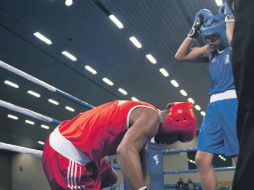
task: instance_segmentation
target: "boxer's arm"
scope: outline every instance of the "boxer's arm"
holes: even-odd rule
[[[224,6],[224,13],[226,25],[226,33],[228,42],[231,47],[231,44],[233,36],[234,25],[235,19],[233,12],[231,8],[228,3],[225,3]]]
[[[144,180],[145,186],[150,187],[150,178],[148,164],[148,160],[146,150],[144,147],[140,153],[140,156],[141,160],[143,173],[144,177]]]
[[[190,39],[192,38],[186,37],[177,51],[175,55],[175,59],[179,61],[197,61],[201,60],[204,61],[203,59],[208,57],[210,53],[209,46],[207,45],[201,47],[197,47],[191,48],[192,42],[194,40]]]
[[[235,19],[232,8],[232,3],[228,3],[227,1],[219,8],[218,13],[218,15],[224,17],[226,25],[226,35],[228,42],[229,45],[231,46],[232,39],[233,35],[234,25]]]
[[[132,189],[136,190],[146,185],[145,183],[143,170],[142,167],[140,155],[139,155],[141,151],[145,146],[148,138],[155,136],[159,128],[160,122],[159,115],[154,111],[150,109],[146,108],[136,108],[131,115],[131,118],[134,118],[132,126],[128,130],[122,140],[117,149],[117,157],[120,168],[125,178],[129,184]]]
[[[226,33],[228,42],[231,47],[232,38],[233,38],[234,23],[235,22],[228,22],[230,23],[226,23]]]

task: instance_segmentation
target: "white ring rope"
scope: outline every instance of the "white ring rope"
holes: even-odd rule
[[[0,100],[0,106],[14,111],[31,117],[39,120],[42,121],[49,123],[54,123],[57,121],[47,116],[45,116],[36,112],[32,111],[28,109],[17,106],[11,103],[6,102],[2,100]],[[56,124],[59,124],[59,120]]]
[[[0,60],[0,67],[4,68],[10,71],[11,72],[12,72],[30,81],[46,88],[51,91],[55,92],[56,90],[56,88],[36,78],[16,68],[12,66],[7,64],[4,62]]]
[[[17,152],[27,154],[31,154],[37,157],[41,158],[42,154],[42,151],[40,150],[33,149],[19,146],[5,143],[0,142],[0,149],[7,150],[14,152]]]
[[[8,64],[0,60],[0,67],[1,67],[7,70],[24,78],[47,89],[68,99],[73,101],[86,108],[90,109],[94,108],[94,106],[71,95],[59,89],[36,78]]]

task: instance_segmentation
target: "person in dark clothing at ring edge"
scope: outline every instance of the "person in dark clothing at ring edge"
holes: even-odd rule
[[[253,179],[254,157],[254,37],[253,33],[254,29],[254,16],[253,12],[254,8],[254,0],[228,0],[227,2],[234,12],[235,18],[235,26],[233,36],[232,45],[233,53],[232,51],[233,71],[238,101],[237,126],[237,133],[240,145],[239,158],[236,166],[236,170],[234,178],[232,190],[249,190],[253,189]]]

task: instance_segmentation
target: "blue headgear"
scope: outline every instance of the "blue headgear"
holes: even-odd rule
[[[210,37],[217,36],[219,37],[221,42],[221,45],[224,49],[227,45],[228,47],[228,41],[226,35],[226,26],[225,22],[223,18],[217,15],[209,17],[207,21],[203,24],[200,30],[205,39],[209,38]]]

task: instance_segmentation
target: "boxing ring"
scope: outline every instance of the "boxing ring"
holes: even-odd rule
[[[148,150],[147,148],[149,164],[151,180],[151,189],[158,189],[158,190],[166,188],[169,189],[174,189],[176,185],[170,184],[164,184],[164,175],[175,175],[192,173],[196,173],[199,171],[196,169],[170,170],[164,171],[163,160],[164,155],[169,155],[181,153],[195,152],[196,150],[195,148],[175,149],[163,150],[161,145],[158,145],[150,141],[148,143]],[[80,105],[86,109],[90,109],[94,108],[94,106],[71,95],[65,92],[30,75],[0,60],[0,67],[32,82],[46,89]],[[13,104],[0,99],[0,107],[2,107],[19,113],[33,118],[38,120],[52,124],[55,126],[60,125],[61,121],[49,117],[33,111]],[[9,144],[0,142],[0,150],[5,150],[25,154],[30,154],[36,157],[42,157],[42,151]],[[225,167],[221,168],[215,168],[215,172],[221,172],[234,171],[236,167]],[[118,165],[114,163],[112,163],[113,168],[117,170],[120,169]],[[124,190],[129,190],[128,185],[124,182]]]

